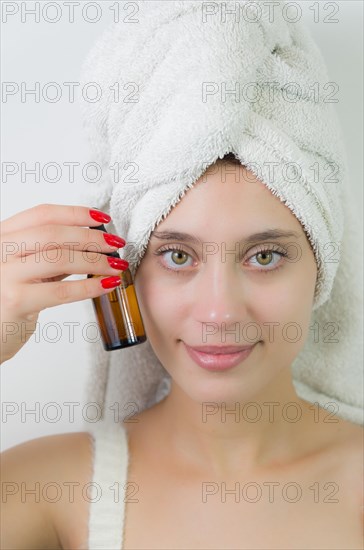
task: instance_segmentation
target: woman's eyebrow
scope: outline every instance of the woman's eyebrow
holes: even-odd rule
[[[283,238],[293,238],[297,239],[302,238],[300,234],[294,231],[288,231],[276,228],[274,229],[268,229],[261,232],[254,233],[246,237],[243,237],[239,242],[239,244],[249,244],[262,241],[273,240]],[[171,229],[164,231],[153,231],[150,237],[166,241],[182,241],[191,243],[197,245],[203,244],[203,241],[199,237]]]

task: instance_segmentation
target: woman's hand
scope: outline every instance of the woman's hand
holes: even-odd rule
[[[95,227],[109,222],[110,218],[97,221],[89,213],[93,210],[86,207],[48,204],[41,204],[21,212],[1,222],[1,325],[2,331],[1,354],[1,363],[13,357],[29,339],[35,330],[38,317],[41,310],[62,304],[93,298],[112,291],[121,282],[116,280],[114,286],[104,289],[101,283],[105,278],[96,277],[83,279],[78,281],[63,281],[70,274],[89,274],[117,276],[119,271],[128,267],[127,261],[121,260],[122,265],[111,267],[105,254],[112,252],[125,245],[125,241],[115,236],[118,240],[111,245],[106,242],[104,235],[110,239],[111,235],[98,230],[89,229],[88,226]],[[104,214],[96,209],[92,211],[97,214]]]

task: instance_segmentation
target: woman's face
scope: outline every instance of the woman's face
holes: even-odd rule
[[[135,276],[135,285],[141,312],[148,339],[156,355],[177,386],[194,401],[249,401],[255,396],[264,394],[284,370],[290,369],[292,362],[302,348],[308,333],[313,302],[317,270],[313,253],[301,225],[289,209],[244,167],[216,162],[185,195],[151,236],[147,250]],[[186,350],[184,343],[191,346],[212,345],[248,345],[257,343],[248,358],[233,368],[220,372],[206,370],[195,363]],[[262,236],[252,242],[252,235],[273,229],[286,232],[292,235],[273,239]],[[190,235],[185,239],[156,235],[162,232],[177,232]]]

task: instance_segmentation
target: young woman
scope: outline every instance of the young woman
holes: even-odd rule
[[[235,548],[363,549],[362,427],[337,417],[327,424],[327,410],[314,415],[312,404],[299,398],[292,385],[291,364],[303,346],[308,333],[317,272],[313,251],[302,227],[290,210],[241,165],[221,176],[226,162],[233,162],[231,155],[208,170],[153,233],[134,281],[149,342],[171,378],[171,390],[166,398],[118,427],[127,433],[130,462],[126,479],[139,485],[138,504],[124,500],[123,548]],[[83,490],[94,478],[92,434],[83,432],[40,437],[2,452],[2,483],[8,499],[2,505],[2,548],[89,548],[90,504]],[[2,240],[25,244],[28,252],[35,243],[80,241],[71,264],[65,251],[58,263],[36,262],[36,254],[18,255],[2,265],[2,320],[27,324],[29,335],[41,309],[97,296],[112,291],[103,289],[98,278],[66,282],[67,274],[90,273],[113,276],[105,254],[116,249],[105,242],[103,234],[84,227],[96,225],[87,207],[44,204],[22,212],[2,222]],[[191,348],[201,345],[201,326],[212,321],[220,328],[214,340],[217,346],[237,345],[228,331],[237,324],[254,323],[263,330],[257,342],[239,342],[253,347],[232,366],[219,371],[215,365],[200,364]],[[33,487],[38,483],[42,489],[49,482],[64,487],[73,483],[72,499],[64,490],[59,501],[28,498],[14,487]],[[251,402],[265,412],[258,422],[249,422],[241,415],[227,413]],[[281,327],[294,320],[302,328],[302,337],[294,343],[285,339]],[[89,241],[97,242],[103,252],[91,267],[81,252]],[[23,344],[15,339],[2,346],[2,362],[12,358]],[[281,412],[288,403],[302,412],[300,422],[292,422]],[[202,415],[202,403],[219,403],[219,414]],[[206,242],[218,244],[217,253],[203,256]],[[171,232],[189,234],[183,238],[169,238]],[[277,328],[273,338],[268,329],[274,320]],[[276,235],[251,237],[275,229]],[[277,404],[269,416],[268,402]],[[298,248],[301,253],[299,261],[293,261]],[[221,339],[222,327],[226,327],[226,339]],[[236,254],[223,254],[236,248]]]
[[[342,315],[330,295],[336,263],[324,254],[326,245],[341,243],[344,165],[338,130],[329,103],[334,91],[315,43],[289,10],[293,3],[175,1],[121,2],[125,17],[107,30],[86,61],[82,85],[84,116],[104,178],[95,184],[95,208],[107,203],[120,239],[135,241],[139,263],[133,280],[149,344],[170,379],[170,391],[163,398],[120,422],[100,423],[94,430],[43,437],[7,449],[2,456],[3,505],[1,542],[3,548],[93,549],[287,549],[363,549],[362,426],[300,397],[294,386],[291,368],[308,340],[317,286],[337,317]],[[108,245],[102,232],[91,230],[103,221],[89,207],[44,204],[19,213],[2,222],[2,240],[17,243],[21,252],[1,262],[1,322],[22,323],[29,339],[41,309],[112,293],[99,281],[118,273],[109,264],[106,254],[124,246],[120,240]],[[319,393],[332,364],[340,387],[323,395],[345,394],[342,403],[359,418],[361,411],[356,369],[354,378],[346,364],[357,359],[353,350],[342,368],[332,346],[325,357],[312,348],[312,372],[307,380]],[[339,289],[349,305],[342,317],[340,337],[352,342],[353,278],[348,270]],[[25,343],[16,334],[2,346],[2,363],[14,356]],[[62,254],[56,263],[46,263],[40,251],[51,242],[60,243]],[[142,386],[151,361],[127,371],[128,381],[138,380]],[[118,397],[124,389],[110,378],[102,381],[101,391]],[[287,163],[301,169],[298,179],[290,170],[271,180],[267,167],[287,168]],[[98,261],[91,264],[83,254],[89,242],[100,245]],[[100,277],[66,282],[68,274],[95,274]],[[138,168],[138,172],[118,179],[118,167]],[[71,263],[65,242],[79,242]],[[111,351],[112,371],[128,366],[116,362],[118,351]],[[52,501],[47,490],[62,488]],[[296,326],[296,334],[287,333],[287,326]],[[333,174],[327,171],[334,163],[339,169]],[[213,326],[206,340],[204,329]],[[317,381],[317,368],[325,379]],[[254,175],[259,164],[262,178]],[[35,488],[37,499],[28,493]]]

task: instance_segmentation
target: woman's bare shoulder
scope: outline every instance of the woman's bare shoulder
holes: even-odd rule
[[[94,441],[92,436],[88,431],[67,433],[48,436],[44,443],[49,449],[49,462],[53,463],[52,470],[58,470],[60,476],[58,482],[61,489],[62,498],[58,501],[56,506],[49,505],[49,512],[52,523],[64,548],[86,548],[88,533],[89,503],[89,486],[93,476],[93,447]]]
[[[364,508],[364,490],[362,482],[364,474],[364,430],[363,426],[341,419],[338,424],[337,435],[326,449],[326,463],[333,468],[331,471],[336,473],[342,494],[347,495],[348,499],[356,501],[364,523]]]
[[[344,452],[351,451],[353,458],[358,456],[363,453],[364,433],[364,426],[351,422],[347,420],[340,419],[338,426],[338,430],[337,445],[340,445]]]
[[[338,417],[328,424],[322,424],[321,428],[317,435],[321,437],[322,444],[319,445],[322,452],[317,455],[329,466],[338,467],[344,472],[350,472],[353,474],[362,468],[364,453],[364,431],[363,426]]]
[[[357,425],[347,426],[347,437],[343,442],[342,448],[343,456],[343,463],[347,462],[344,468],[343,483],[348,488],[348,492],[352,491],[352,494],[357,501],[358,509],[358,513],[363,528],[364,530],[364,488],[363,484],[364,472],[364,431],[363,426]]]
[[[68,474],[78,468],[84,460],[90,460],[92,449],[92,436],[87,432],[74,432],[42,436],[25,441],[15,445],[7,449],[1,453],[1,461],[13,469],[17,469],[25,475],[37,472],[39,479],[44,479],[51,474],[54,478],[61,477]],[[63,467],[58,469],[59,464]]]
[[[55,480],[63,478],[72,474],[79,474],[84,476],[85,466],[89,461],[89,468],[88,470],[91,474],[91,464],[93,444],[93,440],[91,434],[87,432],[73,432],[42,436],[20,443],[2,452],[2,460],[13,467],[18,469],[25,475],[30,475],[37,474],[38,479],[42,480],[51,477]]]
[[[6,506],[8,520],[4,520],[5,530],[2,535],[2,543],[7,547],[24,547],[33,542],[39,548],[64,548],[74,525],[65,522],[80,513],[87,514],[82,493],[83,486],[92,478],[92,438],[88,432],[73,432],[42,436],[12,446],[1,453],[1,472],[2,484],[11,483],[17,490],[8,495]],[[65,532],[65,525],[70,525],[70,529]]]

